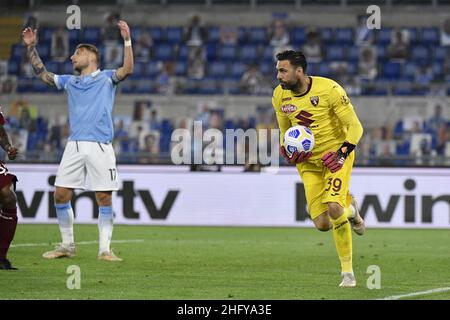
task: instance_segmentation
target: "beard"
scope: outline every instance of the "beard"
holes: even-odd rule
[[[296,81],[288,82],[280,82],[282,89],[287,90],[295,91],[298,90],[300,82],[299,80],[294,80]]]

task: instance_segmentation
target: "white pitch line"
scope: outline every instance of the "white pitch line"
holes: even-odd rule
[[[437,288],[424,291],[416,292],[411,293],[407,294],[400,295],[390,296],[383,298],[377,299],[380,300],[397,300],[403,298],[416,296],[432,294],[433,293],[450,291],[450,287],[446,287],[442,288]]]
[[[46,242],[48,243],[30,243],[16,244],[12,244],[11,247],[30,247],[47,246],[58,245],[61,243],[50,243]],[[111,243],[137,243],[144,242],[144,240],[142,239],[130,239],[128,240],[112,240]],[[76,242],[76,245],[85,245],[98,244],[98,241],[79,241],[81,242]]]

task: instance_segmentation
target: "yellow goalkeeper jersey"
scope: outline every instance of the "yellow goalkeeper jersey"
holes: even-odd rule
[[[285,90],[279,85],[275,88],[272,99],[272,103],[275,110],[280,130],[280,139],[282,144],[284,135],[287,129],[298,124],[306,126],[310,128],[314,135],[315,143],[311,160],[319,159],[326,151],[336,151],[342,144],[345,141],[356,145],[362,136],[363,130],[360,122],[355,113],[354,108],[344,89],[336,82],[330,79],[316,76],[310,76],[310,84],[306,92],[301,95],[296,95],[290,90]]]

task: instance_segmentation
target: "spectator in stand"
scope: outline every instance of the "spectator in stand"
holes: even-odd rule
[[[112,42],[111,43],[110,41],[106,43],[105,48],[105,68],[108,69],[116,69],[123,65],[123,46],[118,43]]]
[[[421,86],[426,86],[430,84],[433,79],[433,75],[432,70],[430,66],[425,65],[418,68],[417,69],[415,75],[415,83]]]
[[[263,77],[257,66],[253,65],[249,66],[247,71],[243,74],[241,79],[240,82],[241,89],[243,93],[254,95],[259,93],[259,88],[261,87],[261,83],[263,79]]]
[[[161,72],[158,77],[158,93],[163,94],[172,94],[174,91],[174,81],[173,77],[175,73],[174,68],[174,64],[170,62],[166,62],[163,66]]]
[[[200,17],[196,15],[194,16],[193,16],[187,28],[185,35],[186,42],[188,46],[202,46],[206,40],[207,35],[206,30],[201,24],[200,21]]]
[[[190,47],[189,51],[188,64],[188,68],[187,73],[189,78],[196,79],[201,79],[204,77],[205,73],[205,55],[204,51],[202,47],[198,47],[194,46]]]
[[[276,47],[284,47],[288,45],[289,45],[290,40],[288,32],[284,22],[281,20],[275,20],[272,25],[270,44],[271,46]]]
[[[221,26],[220,29],[220,41],[222,45],[236,45],[237,43],[238,35],[238,31],[236,27],[234,26]]]
[[[360,50],[360,57],[358,66],[359,72],[361,79],[370,81],[375,79],[377,75],[377,60],[376,49],[373,47],[362,47]]]
[[[393,60],[397,60],[403,63],[408,57],[409,51],[409,47],[408,34],[406,30],[394,30],[393,34],[393,38],[387,49],[389,59]]]
[[[159,120],[158,121],[157,110],[153,109],[151,112],[150,116],[149,125],[149,130],[152,131],[160,131],[161,129],[161,124]]]
[[[432,134],[433,141],[436,141],[436,150],[438,154],[443,155],[445,150],[446,139],[447,125],[447,121],[442,114],[443,110],[441,105],[437,104],[435,107],[433,116],[428,119],[426,123],[426,128],[428,132]]]
[[[321,40],[320,35],[317,31],[310,31],[307,33],[306,42],[302,48],[304,55],[305,55],[308,62],[312,63],[316,63],[321,62],[323,55],[323,48]]]
[[[66,61],[69,55],[69,36],[67,30],[66,30],[62,28],[58,28],[52,35],[51,48],[51,54],[52,60],[60,62],[62,62]]]
[[[441,29],[441,46],[450,46],[450,17],[448,18],[446,18]]]
[[[149,62],[152,56],[153,39],[152,38],[149,32],[145,31],[143,31],[139,36],[134,47],[134,52],[136,61],[141,62]]]
[[[367,19],[368,17],[364,15],[358,17],[358,24],[356,28],[355,37],[355,44],[358,46],[368,46],[373,44],[374,42],[374,36],[375,34],[373,29],[368,29],[367,26]]]

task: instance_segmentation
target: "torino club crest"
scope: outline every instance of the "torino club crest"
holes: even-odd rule
[[[319,103],[319,97],[317,96],[311,96],[310,99],[311,102],[314,107],[316,107]]]

